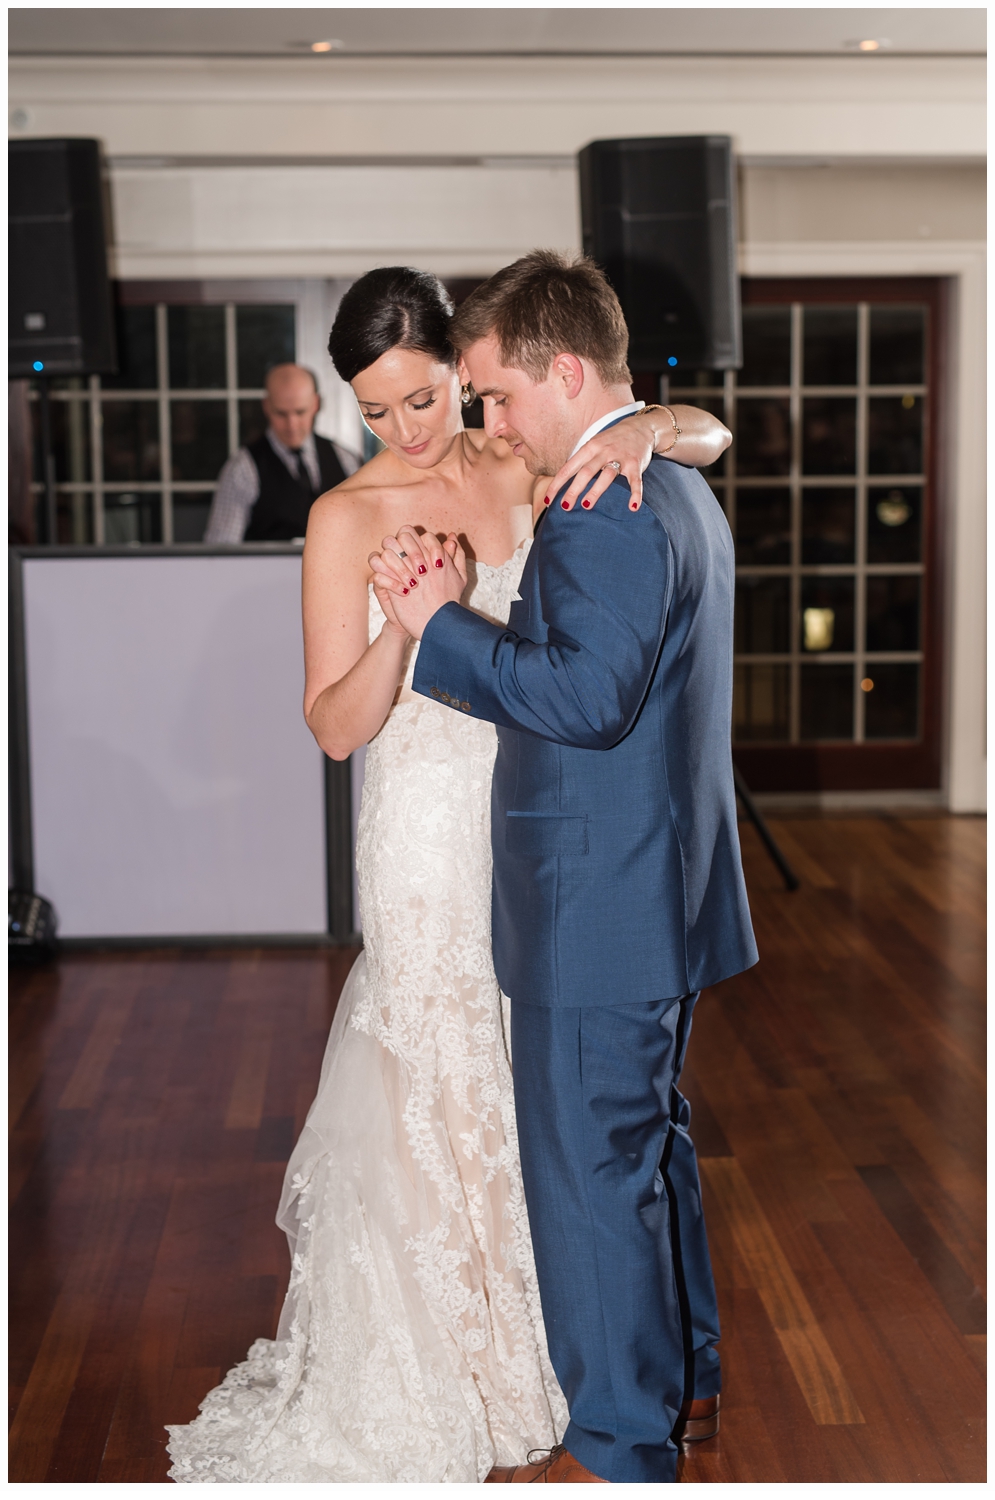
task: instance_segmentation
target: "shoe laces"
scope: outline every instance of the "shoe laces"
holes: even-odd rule
[[[553,1446],[550,1450],[541,1449],[529,1450],[526,1459],[527,1464],[542,1464],[540,1472],[527,1482],[534,1482],[545,1481],[546,1474],[550,1466],[565,1450],[563,1444]]]

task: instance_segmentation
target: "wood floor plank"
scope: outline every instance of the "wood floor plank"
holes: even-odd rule
[[[77,1376],[94,1317],[79,1310],[85,1305],[89,1288],[76,1284],[66,1288],[66,1294],[56,1305],[14,1415],[9,1436],[10,1474],[20,1482],[42,1483],[46,1480],[52,1455]]]
[[[95,1478],[104,1483],[157,1482],[166,1476],[161,1468],[165,1440],[162,1413],[170,1408],[175,1379],[174,1371],[176,1348],[186,1308],[187,1288],[169,1285],[169,1278],[162,1276],[163,1266],[159,1259],[136,1324],[143,1334],[135,1342],[133,1356],[124,1371]]]
[[[821,889],[834,889],[837,883],[832,874],[813,853],[804,840],[797,837],[794,828],[790,823],[774,820],[771,825],[776,831],[775,836],[785,856],[799,878],[808,886]],[[749,833],[755,843],[759,838],[751,828]]]
[[[986,1311],[981,1289],[973,1283],[921,1210],[897,1173],[889,1165],[875,1165],[860,1169],[860,1175],[886,1217],[934,1289],[957,1328],[965,1335],[978,1335],[986,1331]]]
[[[224,1122],[226,1129],[257,1130],[262,1117],[266,1082],[272,1047],[272,1038],[264,1032],[250,1032],[243,1037]]]
[[[904,1422],[904,1431],[920,1426],[928,1439],[921,1447],[919,1457],[928,1456],[928,1464],[907,1477],[920,1481],[967,1482],[985,1477],[977,1446],[977,1424],[983,1419],[985,1404],[984,1383],[965,1349],[965,1343],[907,1251],[897,1255],[894,1248],[901,1244],[865,1188],[839,1183],[835,1187],[844,1199],[849,1223],[845,1228],[831,1224],[814,1226],[858,1310],[853,1326],[863,1326],[873,1347],[881,1351],[879,1367],[888,1373],[884,1391],[896,1420]]]
[[[814,1316],[803,1291],[736,1159],[714,1158],[701,1163],[715,1193],[721,1200],[739,1252],[748,1266],[752,1280],[817,1425],[862,1425],[864,1419],[848,1384]]]
[[[980,1371],[986,1374],[987,1368],[986,1334],[966,1335],[965,1342]]]
[[[820,1426],[863,1425],[865,1419],[822,1330],[809,1309],[808,1322],[803,1326],[774,1329],[816,1421]],[[763,1299],[771,1316],[771,1297],[769,1293]]]
[[[704,1444],[688,1453],[685,1477],[694,1464],[702,1479],[728,1483],[778,1482],[781,1473],[793,1482],[822,1482],[841,1478],[830,1441],[838,1429],[819,1426],[814,1419],[757,1292],[750,1286],[727,1291],[721,1300],[722,1319],[723,1402],[722,1433],[718,1445]],[[756,1454],[736,1417],[741,1405],[763,1409],[767,1441],[762,1440]],[[705,1458],[711,1458],[708,1471],[698,1467]],[[777,1460],[771,1463],[771,1447]]]
[[[59,1109],[89,1109],[97,1099],[108,1067],[127,1023],[133,1002],[132,994],[120,994],[110,990],[100,1001],[96,1018],[85,1047],[59,1101]]]

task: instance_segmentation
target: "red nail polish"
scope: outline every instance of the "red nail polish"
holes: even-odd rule
[[[424,565],[418,565],[418,572],[420,576],[426,574],[427,570]]]
[[[442,568],[444,565],[443,559],[437,559],[434,565],[438,568]]]
[[[588,499],[584,499],[581,503],[583,508],[590,508],[591,503]]]
[[[404,587],[402,591],[405,596],[409,593],[409,589]]]
[[[561,508],[565,510],[569,510],[570,508],[568,502],[564,500],[565,501],[561,501]]]
[[[417,587],[417,581],[413,578],[409,580],[409,584],[411,588]]]
[[[543,503],[547,507],[551,505],[552,501],[551,496],[546,496]]]
[[[638,509],[637,503],[634,501],[630,501],[630,509],[634,511]]]

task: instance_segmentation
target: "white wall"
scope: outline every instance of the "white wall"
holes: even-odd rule
[[[488,275],[537,243],[570,247],[579,241],[579,214],[576,166],[570,158],[554,164],[525,162],[482,166],[432,164],[400,165],[226,165],[115,163],[112,168],[117,272],[126,279],[188,277],[354,277],[376,264],[397,263],[432,267],[440,275]]]
[[[130,557],[31,558],[24,562],[25,627],[36,887],[54,902],[65,938],[211,934],[322,934],[327,930],[323,759],[302,718],[303,664],[300,637],[300,556],[158,557],[137,551]]]
[[[314,278],[301,281],[297,302],[296,359],[315,374],[322,403],[315,425],[318,433],[343,445],[358,457],[362,458],[365,427],[351,388],[338,377],[327,351],[328,337],[341,297],[352,281]]]

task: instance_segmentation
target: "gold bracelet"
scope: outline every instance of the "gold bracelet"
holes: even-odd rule
[[[682,432],[682,430],[677,423],[673,412],[669,406],[657,404],[652,404],[644,407],[643,411],[659,410],[666,411],[670,418],[673,427],[674,435],[673,440],[666,450],[655,450],[658,456],[663,456],[674,448]]]

